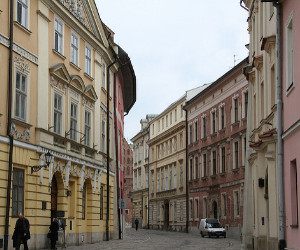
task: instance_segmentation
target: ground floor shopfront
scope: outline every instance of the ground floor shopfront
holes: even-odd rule
[[[48,242],[47,235],[52,218],[57,218],[61,225],[61,230],[59,234],[59,244],[72,245],[78,245],[102,241],[105,239],[107,198],[106,193],[107,188],[106,181],[106,170],[101,165],[97,165],[47,148],[39,147],[23,142],[15,141],[13,152],[12,191],[11,195],[9,225],[9,249],[12,249],[12,242],[11,238],[17,218],[18,213],[22,212],[30,223],[31,238],[28,243],[30,249],[37,249],[48,248]],[[0,238],[4,238],[5,224],[5,214],[8,168],[9,150],[8,139],[1,136],[0,148]],[[109,230],[111,238],[114,234],[114,176],[111,172],[110,177]],[[45,159],[45,155],[48,151],[53,155],[53,159],[48,168],[43,168],[37,172],[31,172],[31,166],[44,165]],[[62,229],[65,224],[65,230]]]

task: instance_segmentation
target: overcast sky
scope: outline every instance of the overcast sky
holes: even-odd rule
[[[130,56],[135,72],[137,80],[137,101],[125,119],[125,137],[128,141],[140,131],[140,120],[148,114],[159,114],[170,104],[184,94],[186,90],[214,81],[234,66],[234,54],[236,57],[237,63],[246,57],[248,52],[245,46],[249,41],[246,22],[248,13],[240,7],[239,0],[214,0],[210,1],[204,0],[95,0],[103,22],[115,32],[115,40]]]

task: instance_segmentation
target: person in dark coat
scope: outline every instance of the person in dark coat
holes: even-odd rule
[[[139,222],[137,218],[135,220],[136,230],[137,232],[138,228]]]
[[[57,221],[54,217],[53,220],[51,223],[50,228],[49,226],[50,232],[51,248],[52,249],[56,249],[56,242],[58,239],[58,234],[59,226]]]
[[[16,223],[13,235],[13,247],[17,250],[19,250],[22,243],[24,244],[24,250],[28,250],[27,240],[30,239],[30,225],[28,220],[25,217],[24,218],[22,213],[20,213],[19,216],[19,218]]]

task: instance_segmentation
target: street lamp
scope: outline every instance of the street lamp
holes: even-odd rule
[[[47,163],[41,166],[32,166],[31,169],[31,174],[35,172],[37,172],[44,167],[48,168],[50,164],[53,160],[54,156],[48,151],[45,155],[45,163]]]

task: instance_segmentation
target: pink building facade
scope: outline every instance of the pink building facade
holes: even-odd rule
[[[188,120],[188,163],[189,217],[189,225],[191,230],[199,230],[199,226],[201,218],[216,218],[220,220],[221,224],[229,230],[228,235],[240,236],[243,219],[243,197],[245,165],[246,134],[248,101],[248,83],[242,72],[242,67],[246,65],[246,59],[231,70],[214,82],[190,101],[186,105]]]
[[[299,186],[300,176],[299,166],[300,164],[300,84],[300,71],[298,70],[300,67],[300,34],[298,29],[300,26],[300,2],[297,0],[284,0],[282,3],[282,57],[282,78],[283,114],[283,143],[284,157],[283,161],[284,167],[284,177],[285,219],[286,237],[287,247],[290,249],[299,249],[300,243],[299,213],[300,201],[300,184]]]

